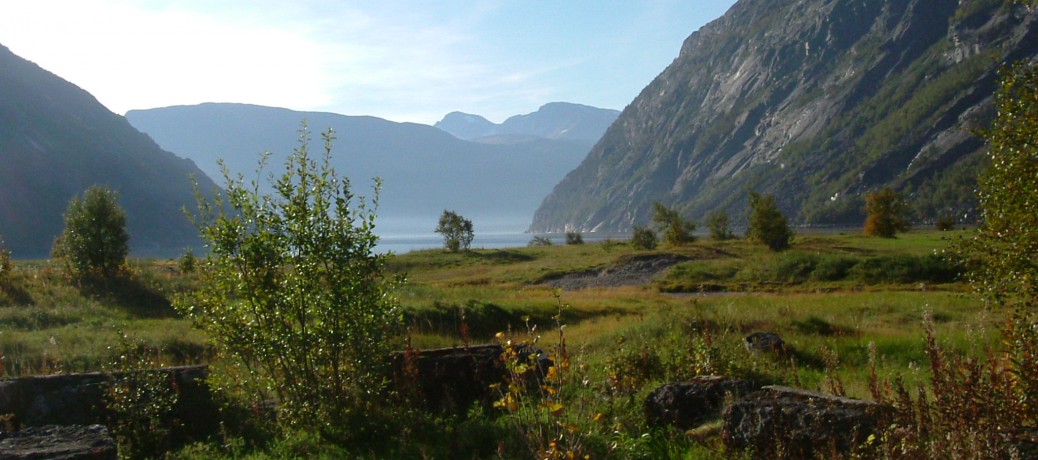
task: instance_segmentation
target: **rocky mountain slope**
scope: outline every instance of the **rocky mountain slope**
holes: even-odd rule
[[[163,148],[192,159],[212,178],[222,177],[216,162],[222,158],[233,173],[254,177],[260,154],[265,151],[272,152],[268,171],[278,172],[283,160],[298,144],[300,124],[305,119],[312,133],[312,148],[322,148],[320,132],[333,128],[337,137],[333,149],[333,162],[338,172],[351,178],[353,191],[359,195],[370,195],[371,178],[378,176],[384,181],[379,208],[379,230],[381,234],[432,233],[442,210],[454,210],[473,221],[477,232],[500,231],[522,231],[543,197],[587,155],[591,142],[534,138],[513,142],[490,144],[465,141],[428,125],[393,122],[373,117],[350,116],[247,105],[210,103],[206,104],[131,111],[125,116],[136,127],[152,136]]]
[[[499,125],[493,123],[481,116],[457,112],[451,112],[433,126],[448,132],[460,139],[491,143],[500,142],[507,139],[541,138],[578,141],[593,144],[617,118],[620,112],[615,110],[597,108],[573,103],[554,102],[542,106],[535,112],[529,114],[512,116]]]
[[[182,253],[185,247],[199,244],[198,233],[181,210],[186,206],[193,208],[195,201],[190,176],[196,176],[203,187],[210,191],[214,185],[193,163],[162,150],[147,136],[134,129],[124,118],[109,111],[87,92],[0,46],[0,234],[16,258],[48,257],[54,237],[63,229],[63,214],[71,198],[94,184],[103,184],[119,192],[126,212],[131,249],[136,255],[172,255]]]
[[[689,218],[700,219],[711,210],[724,209],[738,222],[744,219],[748,190],[774,194],[794,223],[802,225],[861,225],[864,193],[889,185],[909,196],[919,220],[947,213],[962,219],[973,219],[973,180],[983,163],[983,142],[971,132],[988,124],[998,71],[1005,63],[1038,57],[1038,11],[999,0],[740,0],[722,17],[689,36],[679,55],[623,112],[581,164],[554,189],[535,214],[532,231],[593,230],[621,231],[650,221],[653,200],[678,208]]]

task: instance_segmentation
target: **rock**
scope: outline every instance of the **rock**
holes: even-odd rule
[[[12,415],[11,423],[16,427],[34,427],[50,425],[88,425],[106,423],[108,419],[104,400],[107,389],[115,377],[106,373],[86,373],[78,374],[39,376],[0,380],[0,415]],[[167,373],[171,384],[177,392],[178,400],[172,409],[175,422],[170,434],[174,442],[190,439],[203,439],[219,431],[219,406],[213,399],[205,380],[208,375],[208,369],[205,365],[164,368],[160,371]]]
[[[772,332],[756,332],[744,338],[744,345],[749,352],[754,354],[765,353],[786,354],[789,350],[787,346],[780,336]]]
[[[485,344],[465,347],[424,350],[416,350],[410,353],[400,351],[394,355],[392,361],[394,387],[398,393],[411,396],[424,402],[427,409],[462,413],[477,401],[488,407],[501,396],[498,391],[491,389],[491,385],[502,383],[507,379],[508,372],[502,357],[505,351],[500,344]],[[541,372],[535,374],[543,376],[545,371],[551,364],[545,353],[535,349],[525,348],[519,351],[520,356],[538,355],[537,362]]]
[[[707,421],[718,418],[721,414],[725,401],[730,397],[737,398],[755,391],[758,387],[751,381],[731,379],[717,376],[699,376],[690,381],[666,384],[656,389],[647,398],[644,406],[647,422],[654,426],[671,425],[684,430],[694,428]]]
[[[890,407],[876,403],[780,386],[767,386],[741,400],[733,402],[724,410],[723,419],[722,438],[727,447],[736,451],[751,450],[757,458],[825,458],[842,457],[864,443],[869,435],[877,433],[883,420],[891,414]]]
[[[117,444],[105,426],[97,425],[51,426],[33,427],[11,432],[0,432],[0,459],[67,460],[117,460]]]

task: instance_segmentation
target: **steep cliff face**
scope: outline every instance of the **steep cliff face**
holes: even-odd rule
[[[972,204],[970,180],[982,163],[982,141],[970,132],[988,122],[998,69],[1006,62],[1038,57],[1038,11],[993,0],[740,0],[722,17],[689,36],[676,60],[630,104],[576,170],[569,174],[542,203],[531,226],[532,231],[593,230],[623,231],[650,221],[653,200],[681,209],[687,216],[698,220],[711,210],[726,209],[737,221],[744,216],[748,190],[774,193],[789,216],[798,224],[861,224],[863,194],[888,184],[913,197],[919,219],[949,212],[968,219]]]
[[[212,190],[216,185],[190,161],[161,150],[149,137],[134,129],[124,118],[109,111],[87,92],[0,46],[0,232],[8,249],[18,258],[48,257],[53,240],[63,229],[63,215],[71,197],[96,184],[102,184],[120,193],[120,203],[126,211],[131,250],[138,256],[166,256],[182,254],[185,247],[201,245],[197,230],[184,215],[183,208],[193,209],[195,201],[191,177],[196,179],[204,191]]]

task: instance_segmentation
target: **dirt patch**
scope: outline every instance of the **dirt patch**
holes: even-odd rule
[[[687,257],[671,254],[636,256],[625,260],[621,260],[617,265],[609,267],[568,274],[546,280],[546,282],[554,288],[559,288],[565,290],[576,290],[594,287],[614,287],[638,285],[646,285],[650,283],[658,276],[674,265],[689,260]]]

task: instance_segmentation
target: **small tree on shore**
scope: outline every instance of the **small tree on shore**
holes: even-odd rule
[[[653,220],[663,233],[663,240],[668,244],[676,246],[684,245],[694,242],[695,238],[693,234],[696,228],[695,223],[684,219],[676,210],[668,208],[659,202],[654,202],[654,215]]]
[[[905,232],[911,228],[907,218],[908,207],[898,193],[887,186],[880,190],[866,195],[866,211],[867,217],[865,222],[864,231],[865,235],[887,238],[894,238],[897,232]]]
[[[764,244],[774,251],[780,251],[789,247],[792,236],[792,231],[789,227],[785,215],[780,211],[773,195],[763,195],[750,191],[750,213],[748,220],[747,238]]]
[[[728,214],[723,210],[716,210],[708,213],[706,222],[711,234],[711,238],[715,240],[721,241],[730,239],[734,236],[731,232],[730,227],[730,220]]]
[[[123,270],[129,250],[125,211],[118,205],[119,194],[101,185],[96,185],[86,190],[81,198],[77,196],[72,198],[64,216],[65,228],[62,234],[56,238],[52,252],[53,257],[64,261],[67,272],[74,278],[93,276],[110,279]]]
[[[631,242],[632,247],[637,249],[652,250],[657,246],[657,237],[655,232],[651,229],[646,227],[636,226],[633,231]]]
[[[452,211],[445,210],[441,216],[437,227],[435,231],[443,236],[445,249],[451,252],[457,252],[460,250],[468,250],[474,237],[473,225],[471,221]]]

